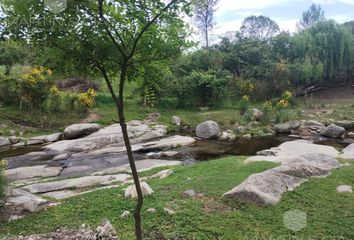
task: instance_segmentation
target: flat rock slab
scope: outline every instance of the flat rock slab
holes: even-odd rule
[[[122,133],[121,128],[119,124],[114,124],[99,130],[93,133],[88,136],[82,138],[71,140],[67,140],[61,141],[45,146],[46,149],[53,150],[59,152],[79,152],[96,150],[112,144],[118,144],[124,145]],[[132,143],[138,143],[149,140],[165,136],[167,133],[166,126],[157,125],[151,128],[145,123],[141,123],[141,125],[133,125],[135,126],[128,125],[128,132]]]
[[[110,185],[112,186],[108,186],[97,188],[95,188],[91,190],[82,192],[78,192],[70,190],[65,190],[50,192],[44,194],[41,196],[49,197],[57,200],[61,200],[73,197],[82,195],[93,192],[106,189],[116,188],[119,186],[115,185]]]
[[[307,154],[320,154],[329,156],[334,157],[338,157],[339,153],[334,147],[322,145],[314,144],[310,141],[302,140],[297,140],[295,141],[286,142],[277,147],[266,150],[259,152],[257,156],[253,156],[247,159],[246,162],[262,161],[266,161],[282,163],[287,163],[297,157]]]
[[[167,138],[162,139],[158,141],[141,144],[141,146],[140,150],[145,151],[158,149],[159,150],[166,150],[179,147],[188,146],[189,146],[196,142],[196,141],[193,137],[175,135]]]
[[[101,176],[88,176],[79,178],[62,180],[58,181],[43,183],[35,184],[24,187],[23,189],[27,190],[32,193],[44,193],[62,190],[67,189],[87,187],[100,186],[105,185],[109,185],[116,182],[124,182],[132,176],[125,174],[117,174],[119,175]]]
[[[16,189],[12,191],[10,198],[7,199],[6,204],[7,206],[11,206],[16,207],[17,210],[21,208],[24,210],[31,212],[36,212],[44,208],[49,201],[39,197],[20,189]]]
[[[342,185],[337,187],[337,192],[340,193],[353,193],[353,187],[348,185]]]
[[[136,163],[136,167],[138,172],[142,172],[150,170],[155,168],[162,167],[168,167],[173,166],[182,165],[182,162],[180,161],[161,160],[155,159],[146,159],[148,160],[144,160],[138,161]],[[119,167],[111,168],[106,169],[95,173],[93,175],[97,176],[98,175],[112,174],[122,172],[126,172],[130,173],[131,172],[130,165],[126,164]]]
[[[61,173],[62,169],[62,167],[50,167],[43,165],[42,166],[26,167],[18,168],[7,170],[6,169],[5,174],[7,181],[11,182],[26,179],[28,179],[40,177],[53,177],[57,176]]]
[[[281,199],[282,194],[288,191],[292,191],[310,178],[317,177],[327,177],[332,169],[340,167],[340,163],[336,159],[338,153],[334,148],[313,144],[309,142],[301,140],[301,141],[288,142],[270,150],[262,151],[268,156],[258,156],[246,161],[257,161],[262,160],[282,163],[281,166],[271,169],[261,173],[251,175],[242,183],[223,195],[223,199],[236,200],[248,203],[253,203],[261,205],[276,205]]]
[[[354,161],[354,144],[352,144],[350,145],[344,149],[343,150],[341,156],[340,154],[340,158],[349,160],[353,159]]]

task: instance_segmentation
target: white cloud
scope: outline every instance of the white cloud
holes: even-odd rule
[[[354,0],[313,0],[314,3],[319,4],[327,5],[341,3],[352,5],[354,5]]]

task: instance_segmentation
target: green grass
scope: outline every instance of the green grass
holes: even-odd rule
[[[354,166],[334,170],[331,176],[325,179],[313,179],[299,187],[293,192],[286,193],[279,204],[275,206],[263,207],[235,202],[223,202],[219,197],[224,193],[240,183],[252,173],[261,172],[277,165],[273,163],[262,162],[249,164],[243,164],[244,157],[229,157],[218,160],[206,162],[190,167],[175,167],[175,175],[163,180],[150,180],[149,183],[155,191],[153,195],[146,198],[143,213],[143,225],[146,239],[159,239],[157,235],[162,235],[167,239],[231,239],[304,239],[354,239],[354,194],[339,194],[335,191],[337,186],[343,184],[354,185]],[[56,230],[61,227],[75,229],[84,224],[93,228],[100,224],[102,219],[109,219],[123,239],[133,239],[133,218],[121,219],[120,214],[126,210],[133,211],[135,202],[123,198],[121,189],[110,189],[96,192],[64,201],[61,205],[51,208],[47,211],[30,215],[21,220],[0,224],[0,236],[23,234],[43,233]],[[297,209],[307,213],[307,227],[298,232],[292,232],[283,226],[283,214],[288,211]],[[190,189],[206,195],[196,199],[186,199],[181,196],[181,192]],[[162,209],[167,206],[177,211],[175,215],[167,215]],[[157,213],[149,213],[145,210],[151,207],[157,208]]]

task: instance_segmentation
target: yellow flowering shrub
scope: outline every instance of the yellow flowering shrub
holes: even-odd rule
[[[286,99],[282,99],[277,103],[277,107],[282,108],[288,108],[290,104],[288,100]]]
[[[50,92],[50,87],[51,87],[49,78],[52,74],[51,70],[41,66],[39,67],[35,67],[31,69],[22,75],[19,81],[19,91],[21,102],[25,103],[31,106],[38,105],[46,100]]]
[[[248,102],[250,101],[250,97],[248,95],[244,95],[242,98],[243,101]]]
[[[90,88],[91,89],[88,89],[86,93],[83,93],[79,94],[79,101],[81,105],[85,107],[90,108],[96,105],[96,101],[95,98],[97,95],[94,89]]]
[[[51,94],[54,95],[58,94],[59,91],[57,86],[56,85],[52,85],[50,89]]]

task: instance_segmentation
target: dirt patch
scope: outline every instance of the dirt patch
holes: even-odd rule
[[[80,122],[81,123],[94,123],[100,120],[101,118],[101,116],[99,114],[95,113],[90,113],[87,117]]]
[[[217,212],[222,213],[229,212],[233,211],[233,208],[223,203],[220,199],[203,196],[199,197],[198,197],[203,203],[203,212],[209,214],[207,213]]]
[[[318,91],[319,92],[312,93],[312,96],[313,101],[317,101],[320,103],[328,104],[345,103],[354,103],[354,86],[347,86],[349,87],[344,87],[330,88]],[[300,97],[299,100],[305,102],[305,100],[309,101],[311,100],[311,96],[308,96],[307,99],[304,97]]]

